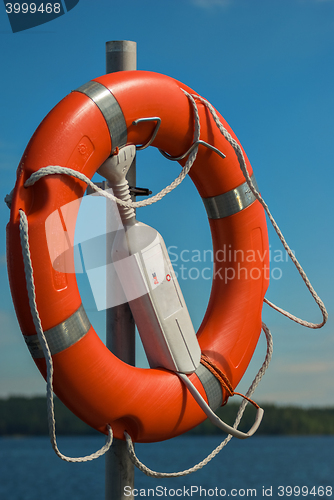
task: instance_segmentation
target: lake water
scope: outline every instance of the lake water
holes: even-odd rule
[[[334,498],[334,436],[314,437],[263,437],[259,436],[242,442],[234,439],[206,466],[201,470],[185,477],[169,479],[151,479],[136,469],[135,482],[137,498],[218,498],[229,497],[233,498],[270,497],[274,499],[285,498]],[[81,464],[70,464],[62,461],[53,453],[48,437],[31,437],[27,438],[0,438],[0,500],[104,500],[104,481],[105,467],[104,458]],[[161,471],[176,471],[191,467],[209,454],[220,442],[218,437],[196,437],[184,436],[167,442],[136,446],[137,456],[150,468]],[[58,444],[61,451],[71,456],[81,456],[95,451],[103,445],[103,437],[58,437]]]

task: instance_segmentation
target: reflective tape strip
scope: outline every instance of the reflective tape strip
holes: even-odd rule
[[[73,345],[85,335],[89,331],[91,324],[83,306],[81,305],[77,311],[62,323],[44,332],[51,354],[53,355],[58,353]],[[34,359],[44,357],[43,351],[37,335],[24,335],[27,346],[31,354]]]
[[[200,364],[198,368],[197,368],[195,372],[202,384],[205,390],[208,399],[208,403],[211,409],[214,411],[222,405],[222,391],[220,382],[218,380],[204,365]]]
[[[122,110],[113,94],[103,85],[94,81],[90,81],[74,91],[83,93],[89,97],[98,107],[102,113],[108,126],[111,138],[113,149],[126,145],[127,141],[127,129],[125,119]]]
[[[235,214],[251,205],[256,199],[246,182],[232,190],[217,196],[208,198],[202,198],[206,209],[207,213],[209,219],[220,219]],[[251,177],[252,182],[256,190],[258,191],[258,187],[253,173]]]

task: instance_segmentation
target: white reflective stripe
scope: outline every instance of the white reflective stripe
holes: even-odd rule
[[[214,197],[206,198],[202,198],[206,209],[207,213],[209,219],[218,219],[230,216],[246,208],[254,202],[256,198],[248,186],[247,182],[244,183],[232,190]],[[258,191],[258,187],[253,173],[251,177],[252,182],[256,190]]]
[[[200,380],[207,396],[209,406],[214,411],[222,405],[222,392],[221,385],[217,378],[201,363],[197,369],[196,369],[195,373]]]
[[[58,325],[44,332],[46,339],[52,355],[61,352],[75,343],[79,340],[89,331],[91,324],[83,306],[81,305],[77,311],[66,320]],[[27,346],[33,358],[43,358],[44,354],[37,335],[24,335]]]
[[[89,97],[98,107],[102,113],[108,126],[111,138],[113,151],[117,147],[121,148],[123,146],[127,144],[127,129],[125,119],[122,110],[113,94],[103,85],[94,81],[89,81],[74,91],[83,93]]]

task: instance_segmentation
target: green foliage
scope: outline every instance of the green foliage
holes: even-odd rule
[[[0,435],[47,435],[48,433],[46,397],[40,397],[27,398],[19,397],[11,397],[7,399],[0,399]],[[79,419],[58,400],[55,397],[55,409],[57,434],[70,435],[74,435],[93,434],[97,432]]]
[[[327,435],[334,434],[334,408],[314,408],[306,409],[295,407],[281,407],[273,405],[263,405],[265,413],[257,435]],[[11,397],[7,399],[0,399],[0,435],[48,435],[46,398],[42,397],[27,398],[19,397]],[[57,431],[58,435],[78,435],[93,434],[97,432],[72,414],[59,400],[55,398],[55,407]],[[232,426],[238,410],[238,405],[231,402],[217,411],[222,419]],[[222,434],[219,429],[207,420],[189,432],[194,435],[201,435]],[[243,431],[249,430],[253,424],[256,410],[252,405],[248,405],[241,422],[239,429]]]

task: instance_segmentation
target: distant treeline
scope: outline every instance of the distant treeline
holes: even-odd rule
[[[327,435],[334,434],[334,408],[314,409],[304,409],[297,407],[283,407],[272,405],[263,405],[265,412],[263,420],[256,435]],[[42,397],[25,398],[21,397],[11,397],[7,399],[0,399],[0,435],[4,436],[17,435],[48,435],[46,399]],[[55,405],[57,434],[68,435],[81,435],[98,433],[71,413],[59,400],[55,398]],[[224,421],[232,425],[238,410],[238,405],[230,403],[217,412]],[[208,420],[189,432],[194,435],[205,435],[221,433],[219,429],[213,426]],[[249,430],[254,421],[255,409],[248,404],[239,429],[245,431]]]

